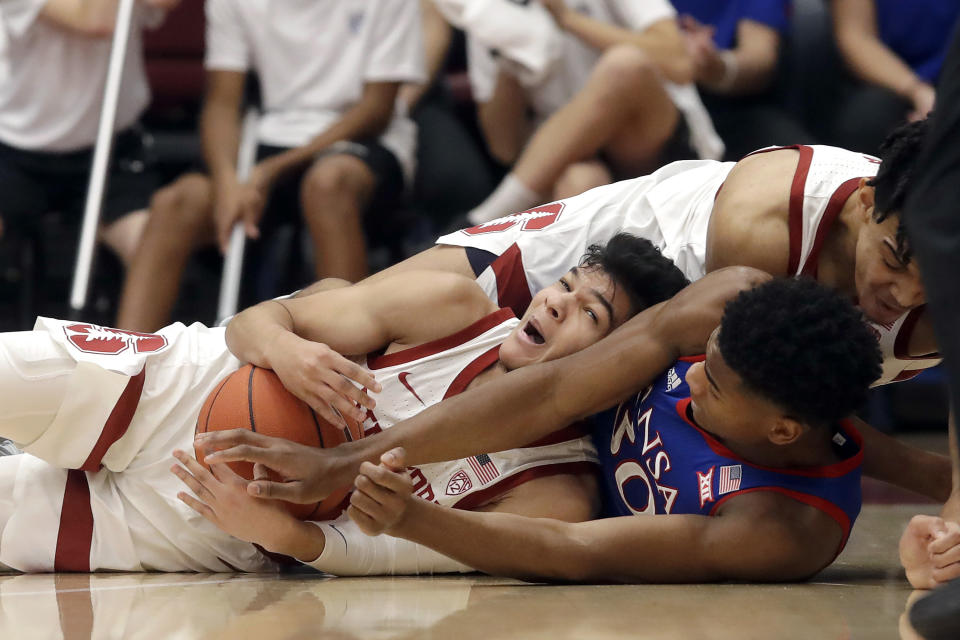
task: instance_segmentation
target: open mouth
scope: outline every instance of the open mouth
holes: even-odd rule
[[[523,329],[524,334],[526,335],[530,342],[539,345],[545,344],[545,339],[538,329],[533,325],[532,320],[526,323]]]

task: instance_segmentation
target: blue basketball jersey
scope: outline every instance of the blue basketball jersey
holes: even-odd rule
[[[715,438],[698,427],[689,415],[690,393],[685,380],[686,372],[700,358],[682,358],[655,380],[650,387],[616,407],[594,417],[593,436],[602,467],[602,487],[605,517],[650,514],[691,514],[712,515],[726,501],[735,496],[754,491],[774,491],[820,509],[832,517],[842,528],[844,545],[861,506],[861,437],[852,424],[845,422],[836,431],[833,441],[841,462],[822,467],[795,469],[764,468],[740,458]]]

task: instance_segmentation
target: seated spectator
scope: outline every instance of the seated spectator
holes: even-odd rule
[[[36,231],[43,214],[58,210],[79,220],[87,188],[99,121],[118,0],[4,0],[0,5],[0,194],[0,237],[7,231]],[[140,0],[135,7],[115,126],[114,152],[103,209],[101,237],[126,264],[132,259],[144,223],[150,195],[161,181],[150,165],[147,144],[138,120],[151,99],[143,62],[142,29],[160,25],[166,10],[175,7],[180,0]]]
[[[208,90],[201,116],[202,143],[208,174],[189,173],[154,195],[144,237],[126,278],[117,324],[123,328],[150,331],[164,325],[175,300],[185,263],[196,246],[216,242],[225,251],[234,222],[242,222],[248,237],[256,238],[268,231],[301,215],[309,232],[316,258],[316,277],[338,277],[357,281],[368,273],[362,222],[366,213],[388,214],[413,176],[415,125],[394,106],[400,83],[424,81],[420,12],[418,3],[381,0],[342,0],[320,3],[271,3],[264,0],[208,0],[206,5]],[[259,77],[264,112],[259,123],[257,162],[246,182],[239,181],[236,164],[245,81],[250,70]]]
[[[960,5],[954,0],[916,0],[909,2],[894,0],[834,0],[832,4],[835,34],[839,50],[852,76],[842,88],[833,126],[837,144],[874,154],[887,133],[903,121],[923,119],[933,108],[936,94],[934,87],[940,73],[952,29],[960,15]]]
[[[789,0],[672,0],[680,16],[680,23],[694,67],[695,78],[706,106],[720,135],[726,144],[726,159],[737,160],[753,150],[771,145],[808,144],[815,142],[797,117],[782,106],[773,90],[783,35],[788,26]]]
[[[453,23],[463,28],[468,34],[469,72],[483,132],[491,153],[500,162],[514,167],[489,198],[468,214],[469,224],[479,224],[547,200],[565,198],[611,181],[643,174],[674,160],[699,157],[719,157],[723,148],[691,83],[692,67],[676,22],[674,10],[666,0],[626,2],[546,0],[520,6],[507,0],[464,3],[460,0],[438,0],[437,4]]]
[[[473,104],[469,99],[469,91],[457,91],[456,83],[465,77],[465,38],[463,33],[453,29],[431,0],[419,0],[423,11],[424,41],[429,82],[416,84],[406,84],[400,88],[397,100],[406,108],[417,127],[417,170],[411,196],[410,209],[430,223],[421,225],[417,232],[423,237],[406,239],[433,243],[437,231],[449,225],[451,219],[476,205],[494,188],[494,167],[481,148],[482,143],[472,126]]]

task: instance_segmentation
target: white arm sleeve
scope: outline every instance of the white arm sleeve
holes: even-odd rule
[[[348,517],[344,516],[333,523],[312,523],[321,529],[325,536],[324,552],[315,560],[307,564],[321,571],[341,576],[389,575],[418,575],[440,573],[469,573],[476,570],[447,557],[427,547],[406,540],[386,535],[366,536]]]

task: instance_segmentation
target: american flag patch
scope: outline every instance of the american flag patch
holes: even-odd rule
[[[742,472],[742,465],[733,465],[731,466],[722,466],[720,470],[718,495],[720,495],[739,490],[741,484]]]
[[[501,474],[494,463],[486,453],[480,455],[468,458],[468,462],[481,483],[485,484],[495,479]]]

